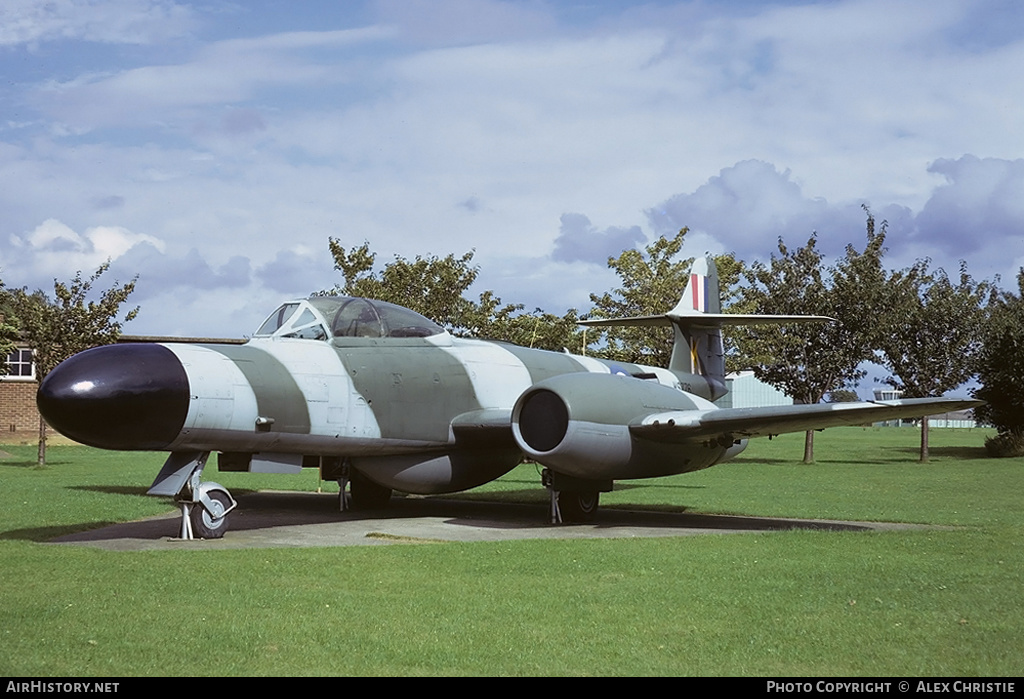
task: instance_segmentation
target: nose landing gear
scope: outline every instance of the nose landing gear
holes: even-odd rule
[[[195,538],[212,539],[222,538],[228,527],[228,515],[238,504],[225,487],[214,482],[201,483],[200,478],[210,452],[172,452],[147,494],[172,496],[181,510],[180,539],[191,540]]]

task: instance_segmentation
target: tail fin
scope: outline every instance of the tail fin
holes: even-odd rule
[[[721,314],[721,299],[717,268],[710,256],[694,260],[689,281],[679,301],[673,309],[665,314],[624,318],[581,321],[584,326],[672,326],[674,330],[674,345],[668,369],[679,376],[700,376],[707,382],[711,400],[716,400],[727,393],[725,382],[725,365],[721,329],[728,326],[830,321],[834,319],[821,316]]]
[[[709,386],[712,401],[726,395],[724,350],[720,324],[701,325],[702,316],[721,314],[721,297],[716,265],[710,258],[696,258],[691,269],[689,281],[678,303],[666,316],[672,323],[674,331],[674,345],[668,368],[676,374],[691,374],[704,377]]]
[[[706,258],[696,258],[692,266],[688,283],[679,302],[667,315],[691,315],[697,313],[706,313],[717,314],[721,313],[721,305],[720,292],[717,269],[712,259]]]
[[[669,369],[678,374],[691,374],[704,377],[708,383],[714,401],[726,394],[724,350],[720,324],[706,324],[709,315],[721,315],[721,303],[720,288],[716,266],[711,258],[703,257],[695,260],[691,270],[689,281],[679,302],[666,316],[672,323],[675,336]]]

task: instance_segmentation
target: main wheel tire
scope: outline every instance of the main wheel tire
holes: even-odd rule
[[[383,508],[387,506],[392,494],[392,489],[378,484],[359,472],[353,469],[350,481],[351,503],[354,509],[366,510]]]
[[[218,539],[223,537],[228,528],[228,517],[224,514],[230,506],[231,502],[227,494],[218,490],[213,490],[207,494],[214,512],[209,512],[203,504],[197,503],[192,506],[190,518],[194,537],[205,539]]]
[[[599,491],[560,491],[558,497],[559,510],[563,522],[588,522],[593,520],[598,508],[600,495]]]

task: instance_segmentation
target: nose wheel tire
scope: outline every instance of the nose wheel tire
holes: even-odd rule
[[[217,539],[223,537],[228,528],[228,518],[225,513],[231,508],[231,502],[229,496],[221,491],[212,491],[208,493],[209,509],[203,504],[197,503],[191,508],[190,517],[193,534],[196,538],[209,539]]]

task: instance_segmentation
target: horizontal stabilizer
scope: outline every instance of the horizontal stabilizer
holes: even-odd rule
[[[773,325],[806,322],[834,322],[833,318],[822,316],[800,315],[717,314],[684,314],[666,313],[668,314],[629,317],[616,319],[600,319],[577,321],[580,325],[599,327],[669,326],[677,324],[687,328],[717,328],[735,326],[762,325]]]
[[[641,422],[630,425],[630,431],[636,437],[665,443],[686,443],[714,437],[725,436],[737,439],[806,431],[846,425],[858,425],[898,418],[939,414],[980,406],[982,401],[951,398],[925,398],[888,401],[737,408],[702,411],[672,411],[646,415]]]
[[[687,285],[676,305],[667,313],[653,315],[579,321],[580,325],[595,327],[679,326],[682,330],[701,329],[718,329],[723,327],[734,326],[834,321],[834,319],[823,316],[791,315],[766,315],[722,314],[717,270],[712,259],[703,257],[694,260]]]
[[[679,300],[670,311],[660,314],[579,321],[580,325],[592,327],[625,327],[668,326],[673,328],[673,344],[668,368],[687,385],[694,385],[693,376],[703,377],[708,389],[703,395],[713,401],[728,393],[725,382],[725,354],[722,332],[724,327],[787,324],[813,322],[830,322],[834,320],[824,316],[794,315],[766,315],[722,313],[720,287],[716,266],[710,257],[697,258],[692,265],[688,282]]]

